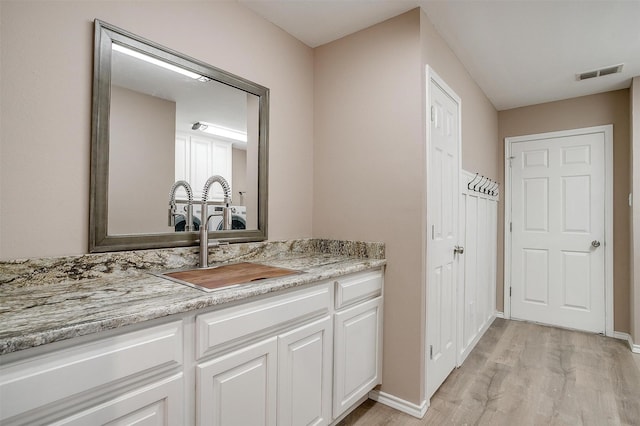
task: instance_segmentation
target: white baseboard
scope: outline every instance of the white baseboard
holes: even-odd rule
[[[630,348],[633,353],[640,353],[640,345],[638,344],[634,344],[632,337],[627,333],[614,331],[613,335],[612,337],[623,340],[626,340],[628,343]]]
[[[423,418],[429,405],[427,400],[423,401],[422,404],[418,405],[399,398],[390,394],[380,391],[374,390],[369,393],[369,398],[373,400],[410,415],[419,419]]]
[[[497,311],[495,315],[496,318],[499,318],[504,319],[505,317],[504,312]]]

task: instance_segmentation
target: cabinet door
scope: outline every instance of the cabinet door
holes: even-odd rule
[[[332,336],[331,317],[327,316],[322,319],[293,330],[278,337],[278,425],[285,426],[310,425],[324,425],[329,424],[331,417],[331,396]]]
[[[337,417],[367,393],[381,381],[381,342],[382,298],[379,297],[335,314],[334,387],[333,417]]]
[[[196,421],[199,426],[221,426],[276,425],[277,363],[277,337],[274,337],[200,364],[196,368]]]
[[[184,418],[183,411],[183,385],[182,372],[165,380],[148,385],[127,393],[119,397],[51,424],[55,426],[107,425],[112,426],[144,425],[149,426],[169,426],[181,424]]]

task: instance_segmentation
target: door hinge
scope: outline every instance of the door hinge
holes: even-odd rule
[[[512,232],[512,222],[510,222],[509,227],[510,228],[509,231]]]
[[[512,160],[516,158],[515,156],[510,156],[509,158],[508,156],[509,164],[510,169],[512,166]]]
[[[512,295],[512,287],[510,287],[509,290],[509,297],[513,296]]]
[[[435,109],[433,105],[432,104],[430,114],[432,123],[434,121],[435,113]]]
[[[435,239],[435,225],[432,225],[432,240]]]
[[[434,346],[430,345],[430,358],[432,361],[433,357],[433,347]]]

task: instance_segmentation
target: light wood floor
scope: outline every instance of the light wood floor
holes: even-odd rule
[[[451,374],[433,397],[424,419],[417,419],[378,403],[368,400],[341,422],[340,426],[355,425],[367,426],[382,425],[571,425],[640,425],[640,366],[638,355],[632,354],[626,342],[598,335],[566,330],[523,322],[496,319],[462,366]]]

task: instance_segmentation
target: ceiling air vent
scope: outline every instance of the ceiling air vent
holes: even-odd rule
[[[607,67],[596,70],[589,71],[581,73],[576,75],[576,80],[580,81],[597,77],[599,77],[622,72],[623,64],[616,65]]]

